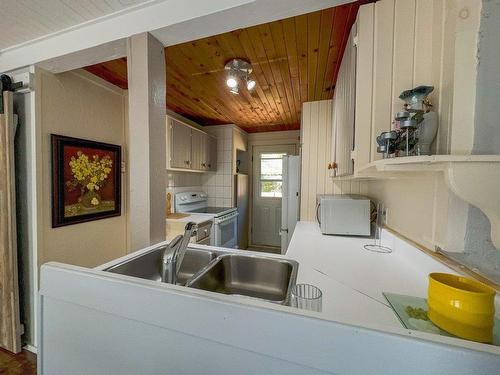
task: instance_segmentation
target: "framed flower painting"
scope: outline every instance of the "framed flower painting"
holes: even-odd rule
[[[58,227],[121,215],[121,146],[51,134],[52,150],[52,227]]]

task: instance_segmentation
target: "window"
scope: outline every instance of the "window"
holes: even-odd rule
[[[263,197],[282,198],[282,157],[286,155],[285,153],[262,153],[260,159],[260,196]]]

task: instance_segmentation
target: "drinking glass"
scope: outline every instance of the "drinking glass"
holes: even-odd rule
[[[291,306],[301,309],[318,312],[322,312],[322,293],[320,289],[315,286],[308,284],[296,284],[291,291]]]

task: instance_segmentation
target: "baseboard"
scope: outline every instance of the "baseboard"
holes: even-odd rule
[[[37,347],[33,346],[28,344],[29,345],[26,345],[22,348],[32,353],[37,354]]]

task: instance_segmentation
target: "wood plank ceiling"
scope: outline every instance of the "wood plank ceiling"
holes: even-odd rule
[[[166,48],[167,93],[167,108],[203,125],[212,125],[234,123],[248,132],[300,129],[301,103],[332,98],[338,71],[348,35],[361,2],[357,2],[226,33],[172,46]],[[226,84],[225,62],[236,57],[250,61],[254,70],[252,78],[258,83],[252,93],[240,85],[240,95],[231,95]],[[127,89],[127,59],[123,58],[87,67],[85,69],[124,89]]]

